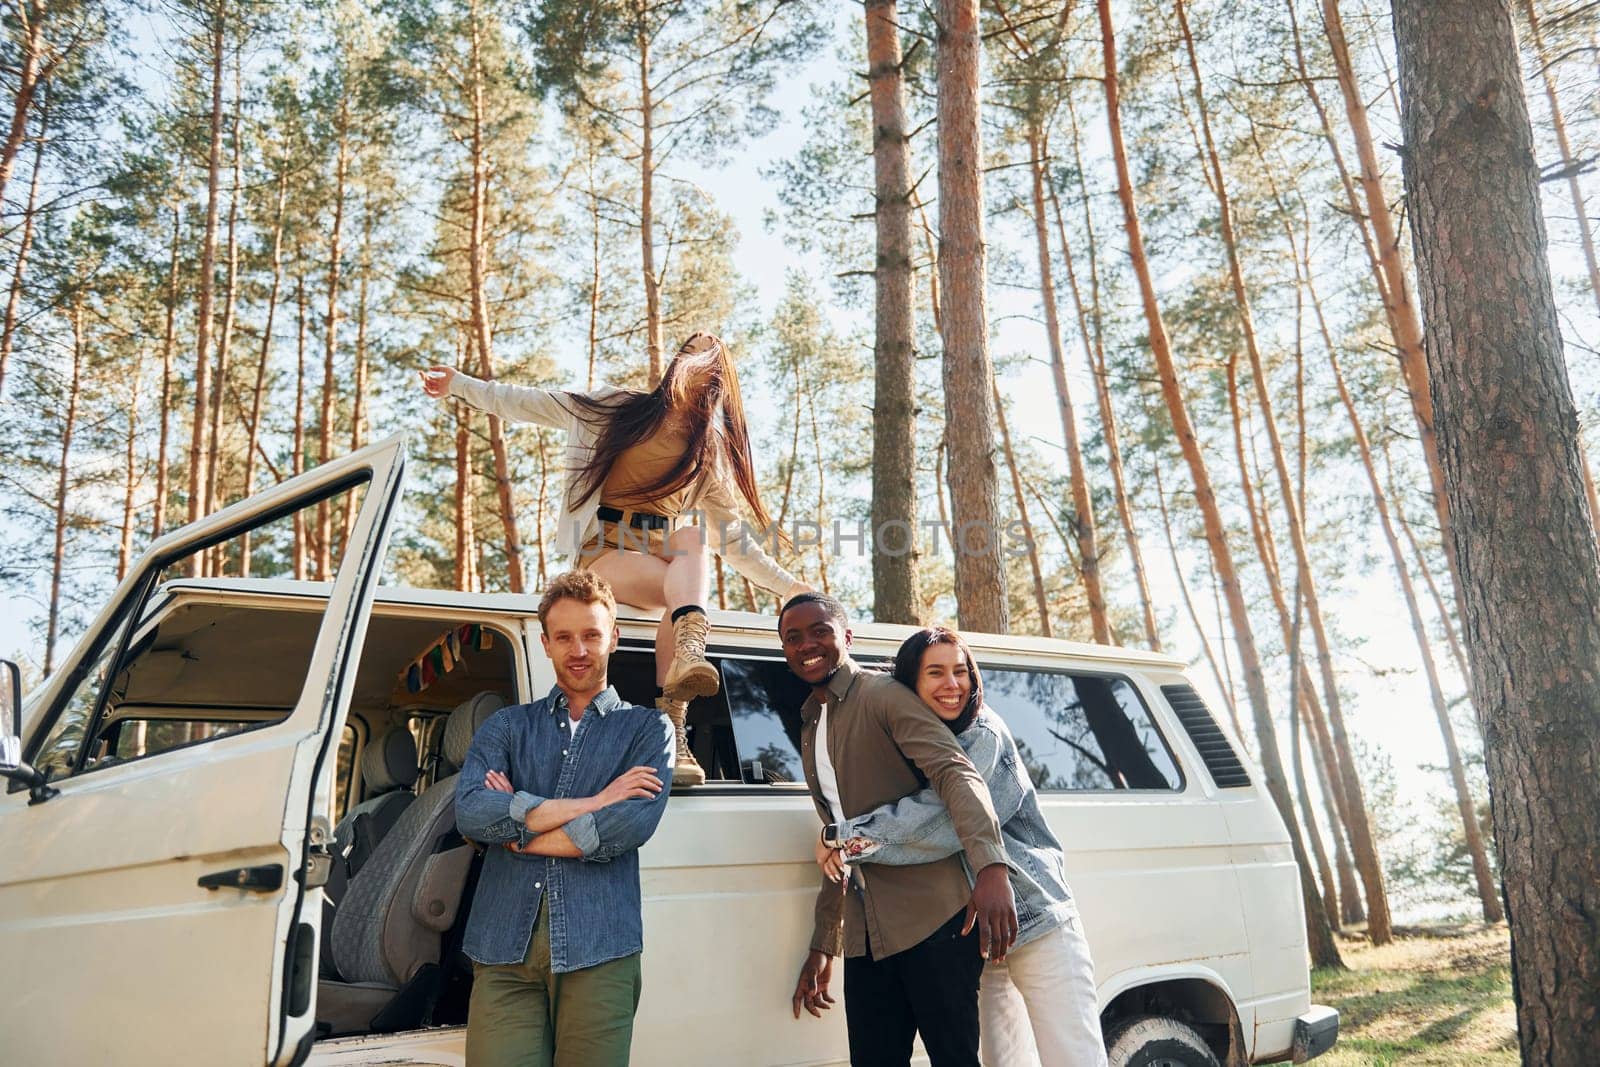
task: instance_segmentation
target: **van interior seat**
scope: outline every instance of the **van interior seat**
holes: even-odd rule
[[[341,898],[347,883],[364,865],[379,841],[386,836],[415,798],[411,790],[419,777],[419,758],[412,731],[398,725],[364,748],[359,765],[360,778],[366,799],[350,810],[335,829],[334,838],[335,861],[327,888],[327,896],[336,903]]]
[[[338,979],[319,980],[317,1010],[319,1029],[331,1035],[417,1028],[427,1023],[443,980],[440,962],[446,934],[454,929],[475,851],[455,830],[454,801],[457,774],[441,777],[405,809],[352,880],[334,913],[329,935]],[[496,692],[482,692],[459,705],[449,716],[443,739],[444,757],[453,768],[463,765],[475,730],[508,702]]]
[[[364,747],[357,769],[366,799],[347,812],[334,831],[332,849],[333,859],[325,889],[322,921],[321,972],[326,976],[337,976],[331,948],[332,919],[352,877],[361,869],[381,839],[386,836],[415,797],[411,790],[419,776],[419,763],[415,740],[409,729],[399,725]]]

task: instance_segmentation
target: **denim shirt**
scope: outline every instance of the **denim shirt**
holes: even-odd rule
[[[957,738],[989,788],[1007,856],[1019,923],[1018,947],[1059,927],[1077,914],[1065,876],[1062,848],[1042,815],[1037,793],[1007,726],[993,710],[985,706]],[[949,814],[936,791],[927,788],[891,804],[883,805],[840,825],[839,836],[847,863],[921,864],[963,850]]]
[[[547,893],[552,971],[570,972],[642,951],[641,898],[637,849],[649,839],[663,815],[670,790],[665,788],[653,798],[628,799],[576,818],[561,827],[583,855],[576,858],[525,856],[497,846],[511,841],[522,845],[538,835],[525,826],[526,813],[548,799],[589,797],[598,794],[619,775],[633,766],[652,766],[664,784],[670,781],[674,754],[674,732],[667,718],[654,710],[624,704],[610,686],[596,696],[578,721],[571,720],[565,695],[556,687],[540,702],[504,708],[478,728],[457,781],[455,822],[463,836],[489,846],[474,896],[463,945],[466,955],[480,964],[520,963],[526,956],[542,897]],[[507,774],[516,793],[495,792],[483,785],[489,769]]]

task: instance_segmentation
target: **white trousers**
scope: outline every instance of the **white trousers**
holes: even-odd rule
[[[1099,1018],[1093,964],[1079,920],[1075,917],[1061,927],[1009,954],[1005,960],[986,964],[980,986],[981,1060],[985,1067],[1105,1067],[1107,1062]]]

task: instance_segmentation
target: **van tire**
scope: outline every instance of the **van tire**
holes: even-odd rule
[[[1109,1067],[1220,1067],[1219,1061],[1198,1032],[1189,1025],[1168,1016],[1137,1016],[1116,1025],[1107,1040]]]

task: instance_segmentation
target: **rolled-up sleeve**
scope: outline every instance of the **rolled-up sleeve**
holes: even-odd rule
[[[622,800],[590,813],[583,814],[566,823],[563,829],[587,862],[606,862],[628,851],[639,848],[653,835],[663,815],[670,793],[670,784],[675,753],[675,739],[672,725],[664,714],[646,718],[642,715],[639,728],[617,773],[639,766],[651,766],[663,783],[663,789],[653,797]]]
[[[880,712],[899,749],[921,770],[948,809],[972,870],[976,872],[996,863],[1008,864],[992,799],[983,779],[946,725],[931,712],[909,688],[890,686],[882,688]]]
[[[510,773],[510,750],[507,718],[498,713],[482,725],[475,735],[456,783],[455,812],[457,829],[465,837],[483,844],[526,843],[537,835],[527,828],[525,821],[528,812],[546,799],[524,791],[507,793],[491,790],[483,784],[490,770]]]

